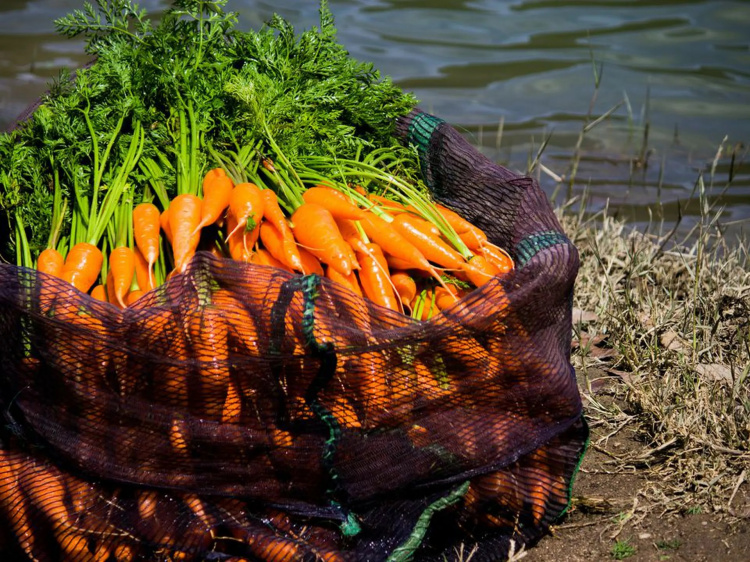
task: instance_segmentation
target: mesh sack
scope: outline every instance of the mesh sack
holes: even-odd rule
[[[0,405],[5,419],[0,434],[0,549],[3,559],[128,561],[133,560],[322,560],[327,561],[454,560],[462,546],[477,561],[505,559],[510,545],[532,545],[567,508],[571,481],[588,437],[570,359],[571,297],[579,259],[536,183],[489,162],[443,121],[416,110],[398,122],[398,136],[418,146],[424,176],[435,197],[484,230],[492,243],[509,250],[517,265],[511,274],[493,280],[429,321],[420,322],[379,307],[317,275],[302,276],[198,253],[187,270],[124,310],[94,300],[61,280],[27,269],[0,265]]]

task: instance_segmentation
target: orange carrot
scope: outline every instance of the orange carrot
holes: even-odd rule
[[[98,284],[91,290],[91,296],[95,299],[104,302],[108,302],[107,294],[105,286],[102,284]]]
[[[160,226],[166,237],[168,242],[172,245],[173,241],[169,218],[169,208],[168,208],[161,212],[159,219],[160,221]]]
[[[333,267],[347,277],[355,267],[350,260],[348,247],[340,233],[333,217],[329,211],[320,205],[309,203],[303,203],[293,214],[292,221],[294,225],[293,232],[297,241],[322,262]]]
[[[260,227],[260,238],[264,247],[271,255],[291,269],[300,272],[304,271],[304,266],[295,242],[287,240],[283,236],[271,223],[264,221]]]
[[[494,265],[498,270],[499,274],[503,274],[512,270],[514,266],[513,260],[508,254],[507,252],[489,243],[483,245],[480,251],[482,256]]]
[[[358,220],[363,218],[364,211],[351,202],[343,193],[333,188],[318,186],[306,190],[302,196],[305,202],[319,205],[328,210],[335,219],[343,219]]]
[[[410,306],[410,304],[416,295],[417,291],[416,283],[412,277],[403,270],[398,270],[396,271],[392,271],[390,277],[397,294],[399,297],[403,305]]]
[[[462,270],[476,287],[480,287],[492,279],[499,274],[499,270],[489,261],[481,255],[476,255],[467,262],[464,262],[462,266]]]
[[[214,223],[218,220],[229,205],[230,199],[234,186],[233,182],[226,174],[222,168],[217,168],[208,172],[204,178],[202,186],[203,192],[203,197],[201,209],[201,219],[197,230]]]
[[[237,261],[250,262],[253,254],[252,249],[256,242],[259,234],[259,229],[254,229],[250,231],[238,231],[237,226],[237,219],[231,211],[227,213],[226,225],[229,232],[233,232],[233,234],[227,236],[226,241],[230,256]]]
[[[85,242],[81,242],[74,245],[68,253],[61,274],[62,279],[66,280],[82,292],[88,292],[101,272],[103,257],[101,250],[92,244]]]
[[[147,292],[155,288],[155,281],[151,273],[150,266],[137,246],[134,250],[134,257],[136,280],[140,289]]]
[[[37,262],[37,270],[49,274],[60,277],[64,264],[64,258],[55,248],[47,248],[38,255]]]
[[[349,276],[345,276],[332,267],[328,266],[325,272],[326,277],[346,287],[359,296],[362,296],[362,292],[355,272],[353,270]]]
[[[475,251],[480,249],[483,245],[487,243],[487,237],[482,230],[470,224],[471,228],[464,232],[458,234],[459,237],[470,250]]]
[[[107,301],[112,304],[119,308],[123,308],[123,305],[121,305],[116,296],[114,288],[114,280],[113,275],[111,269],[110,269],[107,276],[105,287],[107,294]]]
[[[474,227],[471,223],[462,218],[460,215],[444,206],[439,204],[434,205],[458,235],[469,231]]]
[[[303,264],[303,274],[309,274],[314,273],[323,277],[324,273],[323,268],[319,260],[310,252],[303,248],[298,248],[299,253]]]
[[[423,225],[419,222],[419,218],[407,213],[403,213],[396,216],[393,221],[393,225],[394,229],[416,247],[423,256],[428,260],[441,266],[457,270],[461,269],[465,262],[460,254],[440,239],[433,236],[423,229]]]
[[[149,285],[154,284],[151,280],[154,265],[158,259],[159,255],[159,231],[161,227],[161,216],[157,207],[151,203],[141,203],[134,208],[132,213],[133,219],[133,235],[137,248],[145,259],[148,264]],[[168,214],[165,214],[165,220],[168,220]],[[167,240],[172,240],[169,236]]]
[[[264,201],[264,219],[267,220],[274,226],[284,239],[284,249],[288,256],[286,262],[289,266],[298,271],[302,271],[296,264],[300,264],[301,260],[295,239],[286,217],[279,205],[277,196],[271,189],[265,189],[261,191]]]
[[[275,258],[266,250],[261,248],[254,252],[250,261],[257,265],[261,265],[270,266],[285,270],[291,272],[292,270],[287,266]]]
[[[383,252],[399,259],[409,265],[402,269],[419,269],[431,272],[435,272],[434,276],[440,277],[422,253],[396,230],[393,226],[373,213],[367,212],[360,222],[366,234],[372,241],[380,246]]]
[[[400,311],[399,302],[390,281],[387,263],[381,249],[377,244],[371,243],[366,244],[368,252],[363,252],[356,254],[361,266],[359,273],[360,281],[362,285],[363,293],[371,300],[377,304],[396,311]]]
[[[229,234],[229,236],[242,229],[246,232],[250,232],[259,228],[264,212],[264,198],[261,191],[256,184],[249,183],[241,183],[234,187],[231,194],[229,204],[229,209],[234,215],[237,221],[237,225]]]
[[[401,203],[376,194],[369,194],[368,198],[372,201],[380,205],[384,210],[390,214],[394,214],[402,212],[413,212],[414,209]]]
[[[112,250],[109,260],[109,265],[114,285],[114,293],[118,302],[122,307],[126,306],[124,300],[125,296],[129,290],[135,273],[135,258],[133,250],[127,246],[121,246]]]
[[[139,289],[135,289],[128,292],[125,299],[125,306],[129,307],[133,305],[137,301],[145,294],[145,291]]]
[[[198,247],[200,239],[200,233],[195,230],[200,221],[202,201],[195,195],[186,193],[176,196],[171,203],[169,209],[169,225],[172,235],[172,245],[176,271],[183,273]]]

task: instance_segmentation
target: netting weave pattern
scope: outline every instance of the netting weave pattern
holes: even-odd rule
[[[588,436],[569,356],[571,330],[570,301],[579,259],[536,183],[487,161],[446,123],[416,110],[398,124],[400,137],[419,146],[425,176],[436,197],[484,230],[493,243],[509,249],[518,266],[509,276],[495,279],[426,323],[380,308],[327,280],[198,254],[189,268],[124,311],[92,299],[59,279],[22,268],[0,265],[0,409],[0,551],[4,559],[125,561],[136,560],[299,560],[352,561],[456,559],[456,548],[475,549],[474,561],[503,559],[512,539],[517,545],[533,543],[567,507],[570,483]]]

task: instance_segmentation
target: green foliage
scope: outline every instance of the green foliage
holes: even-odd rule
[[[347,158],[358,157],[377,147],[391,146],[396,117],[410,111],[417,101],[378,74],[371,64],[358,62],[337,41],[333,18],[325,0],[320,4],[320,26],[296,35],[292,25],[277,15],[260,31],[237,31],[237,14],[223,11],[227,0],[175,0],[156,25],[132,0],[97,0],[54,22],[62,36],[84,38],[86,51],[97,58],[89,67],[60,75],[33,116],[14,131],[0,136],[0,207],[12,220],[17,216],[26,227],[31,254],[35,256],[47,245],[50,230],[55,174],[60,178],[61,201],[73,202],[63,222],[63,231],[75,230],[72,220],[91,197],[102,198],[124,165],[135,125],[141,123],[146,133],[140,162],[129,180],[136,183],[136,203],[141,200],[144,185],[162,185],[168,196],[197,190],[202,172],[211,164],[210,150],[233,153],[264,140],[257,153],[276,159],[280,151],[292,160],[308,155],[334,155]],[[404,149],[403,160],[417,163],[409,149]],[[10,256],[16,252],[12,247],[4,249]]]
[[[617,540],[614,544],[611,551],[612,557],[616,560],[623,560],[628,558],[634,556],[636,552],[636,548],[630,544],[627,540]]]

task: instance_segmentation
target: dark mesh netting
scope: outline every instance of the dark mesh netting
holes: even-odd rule
[[[516,270],[483,286],[426,323],[377,307],[330,281],[198,254],[187,270],[123,311],[82,294],[61,280],[22,268],[0,265],[0,398],[4,421],[0,436],[0,548],[4,559],[125,561],[134,560],[359,560],[453,560],[477,547],[472,561],[504,560],[512,540],[518,546],[532,544],[567,507],[570,483],[588,436],[570,360],[571,295],[579,260],[536,182],[488,162],[451,127],[417,110],[399,123],[399,135],[420,148],[425,177],[436,197],[484,230],[492,242],[509,250],[516,262]]]

